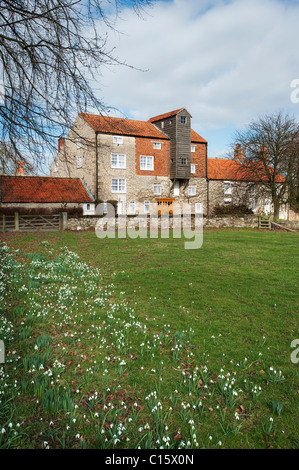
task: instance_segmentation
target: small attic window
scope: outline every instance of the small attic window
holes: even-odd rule
[[[113,136],[113,143],[116,144],[123,144],[123,136]]]
[[[182,124],[186,124],[187,120],[187,117],[185,116],[181,116],[181,122]]]

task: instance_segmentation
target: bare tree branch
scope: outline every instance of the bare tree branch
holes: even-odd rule
[[[244,174],[251,175],[257,181],[266,188],[271,195],[274,208],[274,217],[278,219],[280,204],[287,201],[290,202],[294,197],[295,188],[297,183],[297,196],[298,194],[299,141],[299,126],[295,119],[280,112],[273,115],[263,117],[251,122],[247,129],[235,132],[234,144],[239,143],[245,154],[245,160],[238,170]]]
[[[150,5],[150,0],[133,0],[129,1],[111,0],[0,0],[0,82],[4,91],[0,95],[0,141],[7,143],[22,160],[30,154],[37,165],[43,163],[46,152],[55,152],[57,147],[57,138],[69,130],[78,112],[86,112],[90,109],[95,110],[100,114],[106,114],[109,108],[102,99],[96,96],[90,84],[90,77],[94,78],[99,76],[103,65],[126,64],[113,55],[115,51],[107,47],[107,30],[115,28],[110,12],[112,8],[116,16],[121,7],[130,4],[139,15],[143,7]]]

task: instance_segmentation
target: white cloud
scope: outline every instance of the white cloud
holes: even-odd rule
[[[292,80],[299,77],[298,21],[299,7],[297,3],[275,0],[175,0],[170,2],[157,1],[142,20],[129,9],[123,11],[115,27],[124,34],[110,34],[111,44],[115,45],[117,56],[131,65],[149,71],[145,72],[119,66],[104,70],[100,78],[101,92],[108,104],[117,107],[134,119],[142,119],[185,106],[193,116],[193,128],[204,136],[213,129],[215,135],[218,128],[243,125],[259,115],[289,108],[298,114],[298,108],[291,103],[290,96],[292,91],[290,84]],[[222,140],[219,150],[225,145]]]

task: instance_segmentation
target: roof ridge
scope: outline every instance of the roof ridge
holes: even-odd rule
[[[3,174],[5,175],[0,175],[0,177],[13,177],[18,179],[25,178],[52,178],[53,180],[66,179],[76,180],[80,180],[82,178],[76,177],[54,177],[50,175],[15,175]]]
[[[179,113],[178,112],[186,108],[183,107],[169,112],[160,114],[152,117],[148,119],[148,122],[154,122],[162,119],[166,117],[170,117],[175,115]]]
[[[85,121],[95,132],[99,132],[109,134],[114,134],[119,133],[123,135],[142,137],[163,138],[169,141],[169,137],[164,134],[161,130],[156,128],[151,122],[142,120],[115,117],[84,113],[78,113]]]

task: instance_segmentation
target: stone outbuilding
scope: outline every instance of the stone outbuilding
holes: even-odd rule
[[[95,208],[94,198],[84,183],[80,178],[54,178],[47,176],[26,176],[21,172],[17,172],[17,176],[5,175],[0,175],[0,213],[2,225],[2,231],[24,229],[41,230],[49,228],[57,229],[62,228],[63,218],[62,213],[65,218],[67,214],[74,215],[90,215],[94,214]]]

